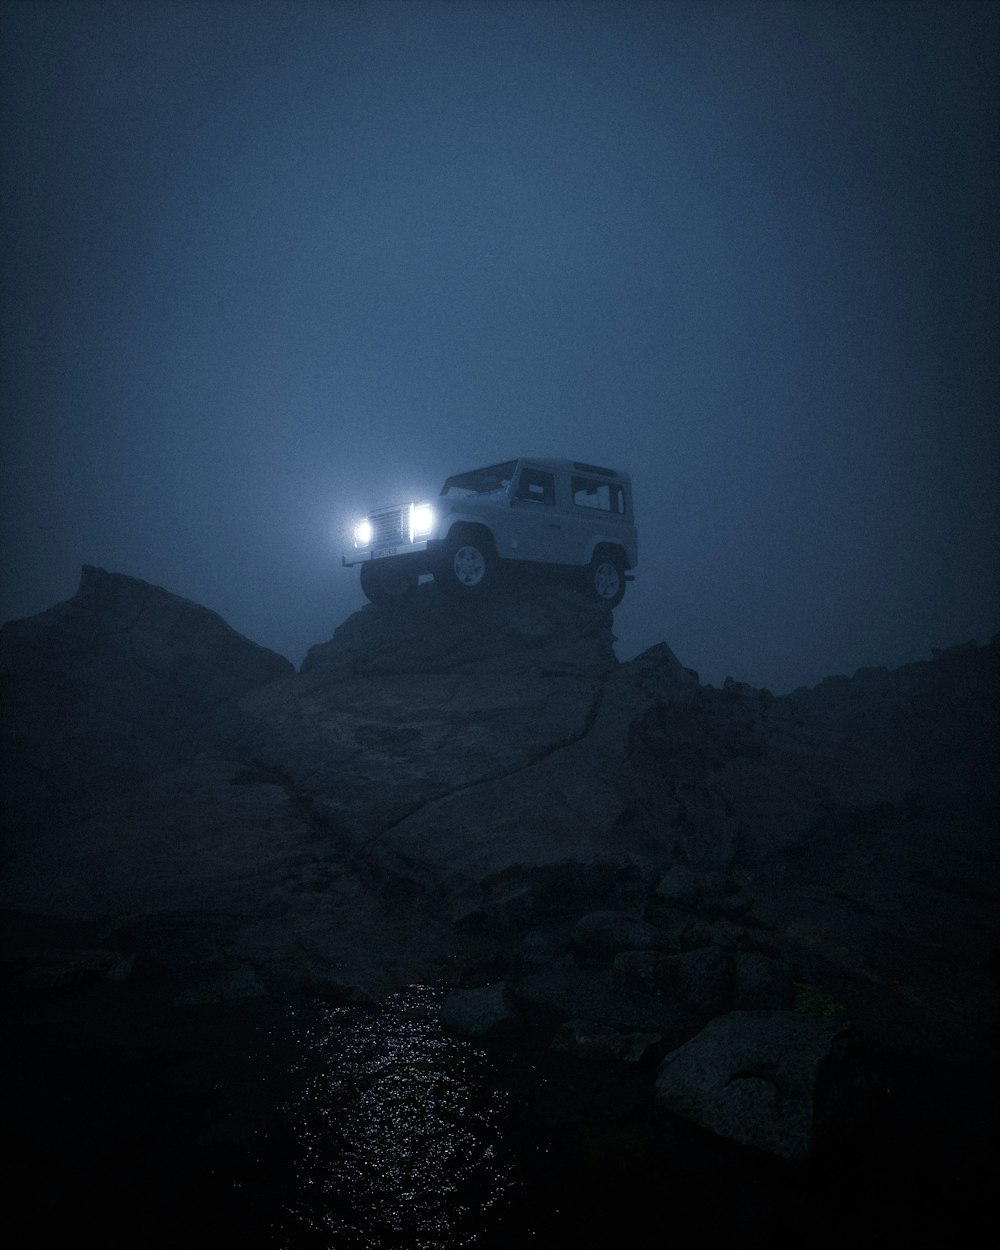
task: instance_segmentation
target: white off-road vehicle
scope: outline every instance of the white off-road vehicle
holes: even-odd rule
[[[612,607],[620,602],[639,556],[629,474],[576,461],[523,457],[448,477],[438,498],[376,508],[355,526],[353,549],[342,557],[344,566],[361,565],[361,587],[368,599],[376,603],[404,596],[415,589],[421,576],[430,573],[438,583],[461,594],[478,594],[495,579],[499,561],[516,561],[575,569],[580,589],[591,598]]]

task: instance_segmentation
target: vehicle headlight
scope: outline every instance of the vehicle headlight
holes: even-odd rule
[[[424,537],[433,531],[435,524],[435,517],[433,508],[429,503],[411,504],[410,521],[411,541],[417,538]]]
[[[354,533],[355,543],[358,547],[366,548],[370,546],[373,538],[373,527],[370,521],[366,518],[359,522],[355,527]]]

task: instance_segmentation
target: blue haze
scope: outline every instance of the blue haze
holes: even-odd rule
[[[73,594],[83,561],[142,577],[218,610],[237,630],[297,661],[363,601],[355,573],[338,567],[349,524],[370,504],[436,490],[447,474],[528,451],[621,465],[634,474],[642,554],[637,580],[616,616],[622,659],[664,639],[709,682],[732,676],[781,691],[859,666],[927,658],[930,648],[991,635],[1000,623],[997,382],[999,6],[979,3],[408,4],[296,3],[8,3],[2,8],[4,306],[1,617],[27,616]]]

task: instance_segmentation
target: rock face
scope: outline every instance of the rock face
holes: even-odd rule
[[[290,662],[238,635],[214,612],[136,579],[85,566],[76,596],[34,618],[7,623],[0,634],[0,663],[5,701],[4,786],[22,805],[32,799],[44,805],[92,794],[99,798],[159,774],[212,738],[222,713],[249,690],[293,672]]]
[[[136,580],[87,568],[77,596],[34,619],[5,626],[0,651],[6,692],[5,783],[12,806],[0,903],[13,918],[6,962],[27,983],[120,979],[156,965],[177,1005],[251,1001],[301,990],[367,1003],[413,981],[443,980],[465,991],[449,999],[454,1028],[469,1033],[516,1030],[566,1056],[636,1064],[650,1052],[660,1059],[659,1102],[719,1133],[792,1159],[814,1148],[813,1080],[849,1016],[859,1042],[983,1062],[993,1021],[989,958],[995,917],[997,646],[956,648],[894,672],[868,670],[781,698],[730,680],[722,690],[702,685],[663,643],[624,665],[614,659],[611,613],[558,586],[514,585],[483,601],[452,598],[426,585],[398,611],[366,606],[311,652],[301,671],[236,634],[212,612]]]
[[[592,824],[571,783],[562,786],[565,814],[553,830],[550,812],[536,810],[537,793],[522,798],[521,779],[590,734],[603,682],[614,667],[610,612],[592,607],[569,590],[513,592],[481,603],[458,601],[427,585],[398,614],[367,607],[346,622],[327,645],[312,649],[300,676],[243,700],[243,739],[253,761],[307,797],[317,817],[356,835],[369,853],[398,866],[420,862],[442,879],[454,870],[482,877],[524,857],[548,862],[570,854],[587,840]]]

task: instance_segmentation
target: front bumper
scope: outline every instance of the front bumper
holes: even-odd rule
[[[367,549],[357,549],[342,556],[342,566],[347,567],[379,559],[392,558],[404,558],[424,555],[439,544],[430,539],[407,543],[383,544]]]

